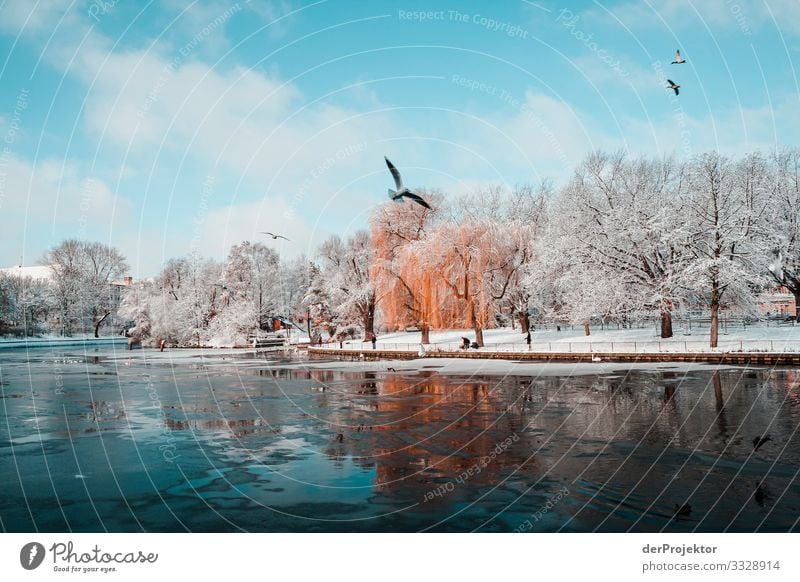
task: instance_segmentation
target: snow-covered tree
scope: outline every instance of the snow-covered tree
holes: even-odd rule
[[[188,278],[188,274],[191,267],[189,258],[185,257],[169,259],[166,263],[159,276],[160,284],[164,291],[170,294],[176,301],[180,299],[177,293]]]
[[[702,155],[692,160],[687,168],[688,190],[683,198],[686,210],[682,217],[686,222],[686,245],[692,258],[682,274],[682,282],[687,289],[701,294],[707,302],[711,318],[710,347],[718,347],[719,312],[724,300],[735,303],[741,308],[755,311],[757,294],[764,279],[762,266],[763,248],[760,243],[761,237],[757,229],[767,207],[767,176],[762,159],[756,155],[747,156],[737,164],[715,152]]]
[[[173,319],[177,333],[177,341],[179,345],[200,347],[210,339],[209,326],[227,300],[223,282],[223,266],[212,259],[205,259],[192,254],[187,260],[188,269],[186,275],[177,291],[179,297],[174,310],[170,310],[174,315]]]
[[[372,245],[369,233],[365,231],[358,231],[345,242],[337,235],[333,235],[321,245],[318,253],[321,260],[321,268],[319,274],[319,281],[325,290],[325,294],[330,302],[331,308],[336,315],[338,327],[349,327],[363,330],[365,341],[370,341],[374,336],[375,313],[377,301],[375,286],[370,270],[372,265]]]
[[[310,287],[310,267],[308,259],[304,254],[290,261],[282,263],[277,283],[277,312],[291,321],[298,321],[305,324],[309,337],[311,337],[309,319],[310,313],[303,301]]]
[[[191,255],[185,258],[168,261],[161,273],[154,281],[139,282],[127,290],[123,298],[120,314],[136,323],[129,331],[130,335],[145,342],[157,344],[162,340],[177,346],[203,346],[213,342],[214,334],[228,338],[235,336],[237,340],[244,341],[248,332],[237,328],[240,320],[231,313],[224,322],[218,322],[212,328],[211,323],[228,303],[229,297],[222,282],[222,265],[213,260]],[[253,329],[251,316],[249,329]],[[241,306],[243,312],[247,306]]]
[[[54,301],[59,313],[64,333],[70,334],[75,326],[85,329],[92,327],[96,338],[101,325],[118,307],[118,295],[112,285],[113,281],[123,276],[128,267],[123,255],[115,248],[101,243],[68,239],[46,253],[41,262],[51,268],[53,274],[51,287]]]
[[[120,294],[114,282],[123,276],[128,269],[126,261],[120,251],[115,248],[96,242],[84,243],[85,278],[83,289],[82,303],[84,311],[90,315],[95,337],[99,337],[99,330],[104,321],[116,311],[119,305]]]
[[[800,324],[800,151],[796,149],[780,151],[773,157],[773,184],[769,199],[770,203],[764,226],[768,247],[767,267],[774,282],[787,288],[794,296],[796,309],[795,320]]]
[[[321,338],[323,331],[328,333],[328,337],[332,338],[336,332],[336,319],[331,307],[331,300],[327,292],[327,283],[318,265],[309,262],[309,286],[301,303],[308,313],[308,331],[310,340],[316,336]]]
[[[538,257],[536,255],[536,241],[543,233],[545,226],[547,201],[551,195],[549,183],[543,183],[536,189],[528,185],[519,186],[506,195],[496,198],[497,206],[497,215],[496,220],[500,227],[494,231],[493,245],[498,255],[498,261],[486,273],[486,284],[488,291],[501,308],[507,307],[510,317],[518,319],[522,333],[526,334],[530,327],[530,312],[533,290],[528,281]]]
[[[260,243],[245,242],[233,246],[230,251],[224,269],[225,287],[232,297],[231,307],[240,308],[245,302],[249,303],[247,310],[252,312],[251,330],[269,329],[271,325],[271,318],[276,315],[283,315],[278,313],[281,304],[279,280],[281,268],[278,253]],[[243,321],[242,316],[237,314],[236,321]]]
[[[683,186],[682,168],[676,166],[672,160],[629,160],[622,152],[611,155],[598,152],[589,156],[566,187],[562,190],[558,214],[554,218],[556,243],[560,252],[570,258],[570,269],[564,273],[578,289],[580,300],[571,303],[584,316],[618,317],[640,311],[657,310],[661,317],[661,337],[672,337],[672,306],[683,297],[679,277],[690,258],[681,240],[685,237],[682,227],[680,190]],[[598,304],[593,309],[587,301],[588,297]]]
[[[37,279],[30,277],[21,277],[0,273],[0,334],[11,332],[16,334],[33,335],[42,331],[46,328],[48,315],[51,310],[49,283],[45,280]]]

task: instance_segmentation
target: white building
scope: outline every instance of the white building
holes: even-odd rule
[[[5,268],[0,268],[0,273],[20,278],[30,277],[36,280],[43,280],[47,281],[51,280],[53,275],[51,267],[46,265],[40,266],[25,266],[18,265]]]

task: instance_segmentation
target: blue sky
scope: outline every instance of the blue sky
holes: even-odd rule
[[[558,2],[357,1],[195,2],[94,2],[5,0],[0,9],[0,266],[36,263],[48,247],[67,237],[90,238],[118,246],[129,259],[134,277],[153,275],[165,259],[192,251],[222,259],[232,243],[260,239],[259,230],[285,233],[293,241],[276,246],[286,256],[311,253],[326,236],[365,227],[369,211],[384,200],[392,181],[382,161],[385,154],[400,168],[408,185],[443,189],[448,195],[475,189],[486,183],[562,182],[591,149],[625,149],[634,154],[685,157],[715,148],[729,155],[796,145],[800,124],[796,62],[800,56],[800,4],[794,0]],[[663,87],[667,77],[682,85],[679,98]],[[670,65],[678,46],[688,62]]]

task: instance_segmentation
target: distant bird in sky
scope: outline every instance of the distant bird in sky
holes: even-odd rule
[[[262,231],[261,234],[264,234],[270,236],[275,240],[279,238],[289,241],[289,239],[284,236],[275,234],[270,232],[266,232]]]
[[[674,61],[670,64],[683,64],[687,61],[681,56],[680,50],[677,50],[676,53],[675,61]]]
[[[755,452],[768,441],[772,440],[769,434],[764,434],[766,435],[754,437],[753,442],[754,447],[753,452]]]
[[[421,197],[411,192],[408,188],[404,187],[400,173],[394,165],[385,157],[386,163],[393,177],[397,190],[395,191],[390,189],[388,190],[389,198],[397,202],[402,202],[404,197],[408,198],[413,201],[428,209],[431,209],[430,205]]]
[[[679,96],[679,91],[680,85],[678,85],[671,80],[667,79],[667,81],[669,84],[668,88],[674,90],[675,94]]]

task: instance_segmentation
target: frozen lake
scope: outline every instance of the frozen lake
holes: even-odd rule
[[[330,362],[239,352],[158,352],[65,347],[0,351],[0,527],[5,531],[470,531],[799,531],[800,514],[800,371],[683,365],[611,366],[481,363],[451,365],[441,360],[354,363]],[[754,452],[753,438],[769,433],[770,439]],[[675,506],[689,503],[691,511],[675,519]]]

